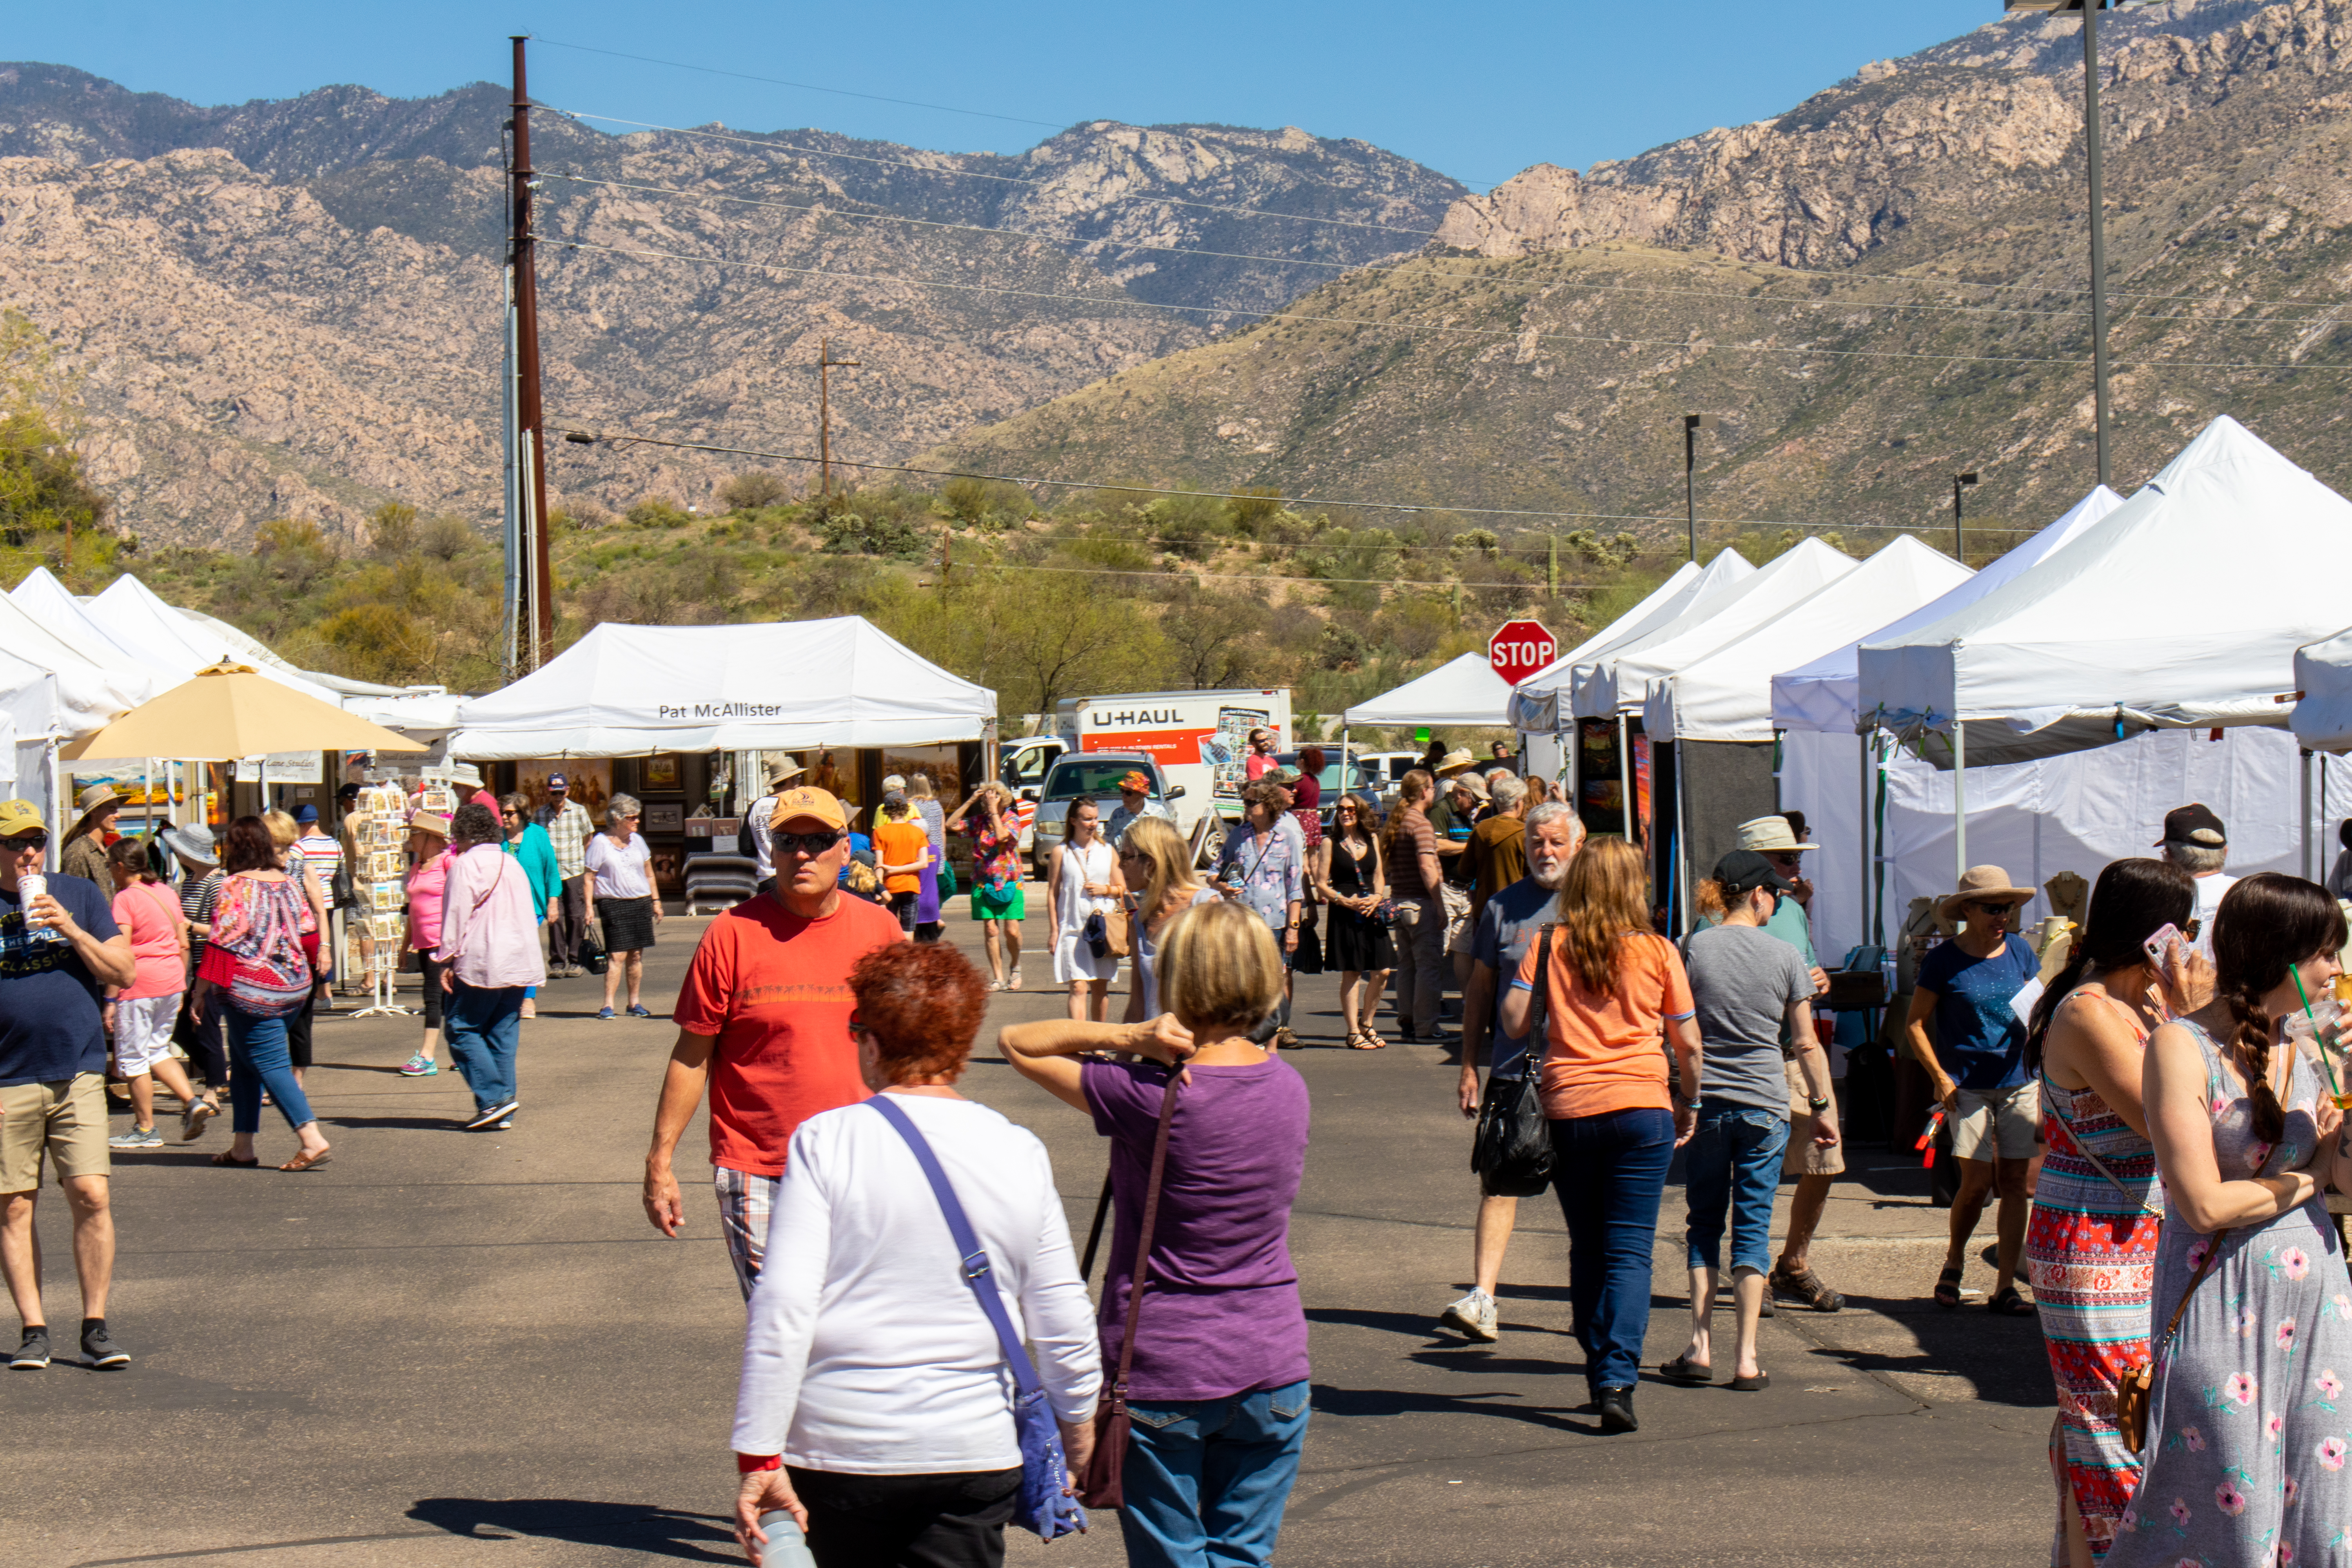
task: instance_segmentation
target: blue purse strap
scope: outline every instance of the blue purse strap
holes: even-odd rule
[[[865,1101],[887,1120],[909,1147],[929,1183],[959,1252],[961,1275],[992,1325],[1019,1393],[1024,1395],[1043,1389],[1020,1335],[1015,1331],[993,1281],[991,1261],[976,1236],[946,1174],[922,1133],[887,1093],[877,1093]]]

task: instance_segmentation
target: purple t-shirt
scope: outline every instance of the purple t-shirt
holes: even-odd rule
[[[1136,1403],[1195,1402],[1298,1383],[1308,1375],[1307,1327],[1287,1243],[1287,1222],[1302,1173],[1309,1121],[1309,1099],[1303,1078],[1286,1062],[1271,1058],[1258,1065],[1191,1068],[1192,1083],[1179,1090],[1129,1387]],[[1122,1340],[1141,1209],[1167,1073],[1158,1064],[1087,1060],[1081,1079],[1099,1132],[1113,1140],[1110,1162],[1116,1211],[1100,1320],[1106,1376],[1114,1369]]]

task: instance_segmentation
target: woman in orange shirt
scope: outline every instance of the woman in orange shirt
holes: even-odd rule
[[[1502,1007],[1502,1031],[1523,1037],[1538,1013],[1535,987],[1545,987],[1546,1042],[1539,1082],[1554,1152],[1553,1182],[1570,1234],[1571,1300],[1576,1335],[1585,1352],[1587,1379],[1606,1433],[1637,1430],[1632,1402],[1649,1314],[1654,1236],[1672,1151],[1693,1131],[1702,1047],[1686,974],[1674,944],[1650,931],[1644,868],[1639,851],[1621,837],[1595,838],[1572,862],[1559,900],[1559,921],[1530,945]],[[1680,1083],[1669,1082],[1668,1044]]]

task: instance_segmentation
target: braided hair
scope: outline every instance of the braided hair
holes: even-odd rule
[[[2284,1112],[2268,1079],[2274,1018],[2263,1009],[2263,999],[2286,981],[2291,969],[2320,953],[2336,952],[2347,943],[2347,923],[2336,901],[2316,884],[2285,874],[2263,872],[2238,880],[2225,894],[2214,918],[2213,948],[2217,976],[2217,999],[2226,1005],[2233,1026],[2227,1044],[2237,1046],[2244,1058],[2255,1136],[2275,1144],[2284,1134]]]
[[[2194,878],[2179,866],[2149,857],[2112,861],[2099,875],[2083,929],[2076,938],[2067,961],[2032,1008],[2025,1049],[2028,1072],[2040,1071],[2047,1035],[2058,1007],[2092,971],[2109,973],[2145,962],[2146,941],[2168,922],[2178,927],[2187,921],[2195,903]]]

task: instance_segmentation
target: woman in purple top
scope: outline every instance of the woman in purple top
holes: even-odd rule
[[[1008,1026],[999,1037],[1006,1058],[1024,1075],[1091,1116],[1108,1139],[1116,1219],[1099,1318],[1106,1369],[1118,1363],[1153,1144],[1170,1068],[1182,1068],[1129,1382],[1132,1424],[1119,1519],[1129,1563],[1153,1568],[1270,1563],[1308,1421],[1307,1329],[1287,1242],[1288,1214],[1301,1178],[1308,1130],[1308,1093],[1298,1073],[1247,1037],[1278,1004],[1285,972],[1269,929],[1246,909],[1224,901],[1186,909],[1170,920],[1158,939],[1159,989],[1170,1014],[1133,1025],[1053,1021]],[[1101,1050],[1131,1052],[1150,1059],[1129,1062],[1076,1058]]]

